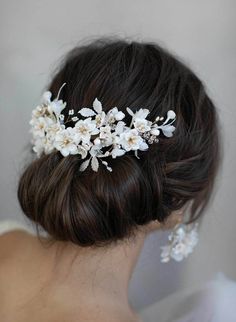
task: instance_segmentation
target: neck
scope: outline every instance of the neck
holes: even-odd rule
[[[103,299],[123,304],[128,304],[128,289],[130,279],[144,243],[146,235],[146,231],[139,231],[130,241],[121,241],[117,243],[102,247],[81,247],[71,243],[57,242],[53,245],[54,251],[54,256],[49,255],[54,268],[52,275],[54,279],[62,281],[68,290],[68,294],[78,294],[78,291],[89,299],[97,301]]]

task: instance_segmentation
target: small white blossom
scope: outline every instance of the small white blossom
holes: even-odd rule
[[[29,124],[33,126],[33,129],[34,137],[44,137],[45,135],[45,131],[47,130],[48,126],[50,126],[54,123],[52,119],[48,117],[41,117],[41,116],[37,119],[32,119]]]
[[[52,102],[48,105],[48,110],[51,114],[53,111],[56,115],[60,115],[61,111],[66,107],[66,103],[62,103],[64,102],[61,100],[56,100]]]
[[[38,119],[39,117],[43,117],[45,115],[47,108],[43,106],[37,106],[32,112],[32,119]]]
[[[136,129],[130,129],[132,130],[127,130],[123,133],[120,134],[120,140],[119,142],[126,151],[134,150],[141,149],[139,150],[144,150],[148,149],[148,146],[141,137]]]
[[[148,131],[151,130],[151,124],[153,123],[145,119],[139,118],[135,118],[134,124],[133,122],[135,128],[140,132],[143,133]]]
[[[125,115],[122,111],[118,111],[118,109],[119,108],[116,107],[112,108],[112,109],[108,111],[107,116],[107,122],[112,123],[116,122],[114,121],[119,121],[123,119],[125,116]]]
[[[74,117],[72,117],[72,121],[76,122],[77,121],[80,119],[76,116]]]
[[[47,137],[53,139],[55,138],[56,134],[65,129],[65,125],[63,125],[59,123],[52,123],[51,125],[47,127]]]
[[[54,147],[58,150],[60,151],[63,156],[67,156],[70,154],[77,154],[77,146],[75,141],[74,140],[74,129],[70,127],[69,127],[65,129],[56,134],[54,142]]]
[[[133,119],[134,121],[139,118],[141,119],[145,119],[150,112],[148,109],[144,109],[140,108],[138,111],[134,112],[129,108],[127,107],[126,109],[131,116],[133,116]]]
[[[91,135],[95,135],[99,133],[99,131],[96,127],[96,124],[94,120],[91,120],[91,117],[88,118],[84,120],[80,120],[76,123],[75,124],[75,132],[80,140],[84,142],[84,143],[88,143],[90,141]]]

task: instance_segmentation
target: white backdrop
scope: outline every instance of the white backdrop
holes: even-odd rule
[[[218,180],[215,198],[205,217],[199,245],[194,253],[183,263],[161,264],[159,246],[166,242],[166,234],[162,232],[155,232],[147,239],[142,253],[131,282],[130,297],[134,306],[140,308],[152,303],[175,291],[206,280],[216,271],[221,271],[230,277],[236,279],[236,233],[236,217],[234,203],[236,189],[235,180],[236,137],[234,128],[236,115],[235,108],[236,55],[235,26],[236,0],[190,0],[166,1],[96,0],[79,1],[73,0],[62,1],[28,0],[1,0],[0,20],[1,48],[0,108],[1,122],[0,132],[1,162],[0,218],[14,218],[24,220],[17,202],[16,190],[19,171],[27,155],[26,145],[29,141],[28,126],[32,108],[35,107],[52,71],[61,55],[85,38],[116,35],[141,40],[154,40],[165,46],[184,59],[198,74],[204,81],[219,110],[225,147],[225,153],[223,167]]]

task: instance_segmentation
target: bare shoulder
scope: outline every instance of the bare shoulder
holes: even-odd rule
[[[133,317],[131,318],[127,316],[125,317],[120,316],[120,317],[108,314],[103,314],[102,316],[96,317],[86,316],[86,320],[88,320],[92,322],[102,322],[100,321],[107,322],[145,322],[139,318],[135,318]],[[70,319],[71,322],[80,322],[85,321],[84,317],[79,316],[78,318],[73,317],[75,318]],[[57,321],[54,322],[58,322],[58,319]]]
[[[77,322],[87,321],[96,322],[102,322],[100,321],[107,322],[143,322],[139,316],[134,312],[127,310],[116,308],[115,307],[111,309],[112,308],[104,307],[99,309],[99,307],[95,307],[91,309],[89,309],[84,308],[74,316],[67,317],[66,321]]]
[[[64,321],[77,322],[87,321],[96,322],[144,322],[138,314],[129,306],[122,304],[124,303],[119,303],[113,300],[105,302],[102,300],[99,304],[99,299],[95,300],[97,301],[91,300],[93,301],[88,301],[81,303],[77,306],[73,312],[69,311],[65,312],[66,313],[63,317],[62,321],[58,319],[52,322],[60,322]]]
[[[29,238],[31,238],[30,234],[22,230],[13,230],[0,235],[0,262],[3,263],[4,258],[5,260],[9,259],[16,254],[25,250],[29,240]]]

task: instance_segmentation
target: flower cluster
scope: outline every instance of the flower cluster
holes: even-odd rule
[[[141,108],[134,113],[128,106],[125,110],[133,117],[129,126],[122,120],[126,115],[116,107],[111,108],[107,113],[103,112],[101,103],[96,97],[91,108],[86,107],[79,109],[76,116],[73,108],[69,110],[66,122],[65,117],[61,112],[66,107],[66,103],[59,99],[60,92],[65,83],[61,87],[56,98],[51,100],[52,93],[48,90],[43,94],[41,104],[32,111],[32,118],[29,123],[31,127],[33,150],[38,157],[43,153],[48,154],[56,149],[65,157],[71,154],[80,154],[82,159],[87,159],[80,165],[80,171],[84,171],[88,166],[91,160],[91,166],[94,171],[98,171],[99,163],[99,159],[106,167],[109,171],[113,171],[102,158],[109,156],[113,158],[124,155],[127,151],[134,150],[135,155],[138,159],[137,150],[147,150],[149,144],[159,141],[158,137],[161,131],[167,137],[171,137],[175,128],[172,124],[177,116],[173,110],[168,111],[166,120],[161,124],[156,124],[164,119],[161,117],[157,117],[153,123],[146,118],[150,110]],[[73,121],[74,127],[68,126],[66,128],[66,123]],[[102,151],[103,147],[107,147],[106,152]],[[84,117],[80,118],[79,114]]]
[[[165,246],[161,246],[162,251],[161,256],[161,262],[169,262],[170,258],[172,258],[176,260],[176,261],[180,261],[191,253],[198,242],[198,232],[197,230],[198,226],[198,222],[191,225],[192,224],[187,225],[181,224],[182,225],[177,225],[175,229],[172,231],[168,237],[169,241],[169,244]]]

